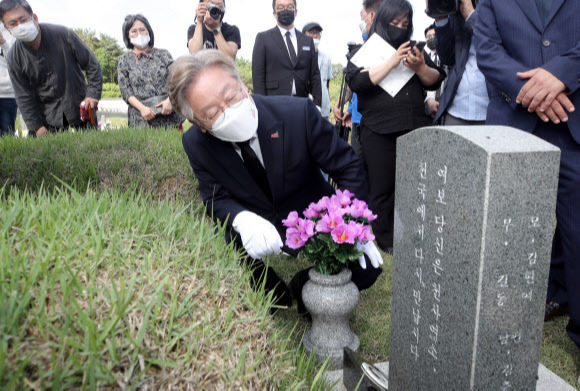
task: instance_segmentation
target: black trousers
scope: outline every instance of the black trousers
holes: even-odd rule
[[[356,123],[352,123],[351,134],[351,146],[357,155],[358,157],[362,159],[362,152],[360,138],[360,124]]]
[[[534,134],[561,149],[561,155],[556,212],[556,228],[552,246],[551,262],[547,296],[547,300],[557,302],[561,304],[568,304],[570,319],[567,327],[567,331],[572,340],[580,347],[580,206],[580,144],[573,139],[567,124],[555,125],[551,123],[546,124],[540,122]]]
[[[372,131],[363,125],[360,129],[360,138],[364,162],[367,170],[369,189],[369,205],[373,213],[377,214],[378,218],[371,223],[377,244],[385,252],[393,247],[395,188],[396,160],[396,141],[398,137],[407,133],[408,131],[386,134],[379,134]]]

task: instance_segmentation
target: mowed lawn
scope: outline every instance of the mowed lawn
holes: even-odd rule
[[[268,314],[269,297],[250,291],[246,274],[238,268],[236,251],[224,244],[222,234],[205,217],[194,179],[177,132],[133,129],[102,133],[61,134],[40,140],[0,138],[0,281],[0,389],[86,389],[109,388],[136,389],[323,389],[319,368],[305,356],[300,346],[300,338],[310,323],[291,309]],[[390,313],[392,257],[385,255],[384,272],[374,287],[364,292],[350,325],[361,339],[361,354],[372,362],[389,360]],[[566,318],[545,324],[541,362],[575,387],[580,368],[580,351],[565,334]],[[267,259],[287,281],[299,269],[309,266],[304,259],[273,256]]]

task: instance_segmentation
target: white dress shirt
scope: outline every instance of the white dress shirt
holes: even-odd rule
[[[476,54],[474,39],[472,39],[469,50],[468,59],[454,98],[451,105],[446,112],[457,118],[470,121],[485,121],[487,113],[487,108],[489,101],[484,75],[482,74],[477,65]],[[448,23],[448,19],[434,22],[438,26],[443,26]],[[466,21],[473,16],[474,11],[471,12]]]
[[[285,45],[289,55],[290,57],[290,54],[287,43],[286,38],[286,32],[290,32],[290,39],[294,47],[295,53],[296,53],[296,57],[298,57],[298,46],[297,41],[296,30],[294,27],[289,30],[284,28],[279,25],[278,26],[278,27],[282,36]],[[292,96],[296,96],[296,89],[295,82],[293,79],[292,90]]]

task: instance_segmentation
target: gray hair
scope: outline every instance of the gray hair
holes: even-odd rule
[[[203,50],[194,55],[186,55],[177,59],[169,68],[168,82],[169,97],[174,110],[183,117],[195,124],[199,124],[195,117],[195,113],[187,101],[186,97],[190,89],[198,80],[205,70],[216,67],[222,69],[241,83],[242,83],[239,73],[233,61],[218,50],[212,49]]]

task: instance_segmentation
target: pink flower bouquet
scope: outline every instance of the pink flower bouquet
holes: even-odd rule
[[[286,231],[286,245],[293,249],[303,249],[305,256],[314,263],[317,271],[322,274],[338,274],[351,262],[355,262],[363,253],[357,248],[357,244],[374,240],[374,235],[371,233],[369,223],[377,218],[365,202],[354,198],[352,193],[347,190],[337,190],[335,194],[330,197],[324,197],[316,203],[311,203],[307,209],[303,211],[304,218],[300,218],[296,211],[290,212],[287,219],[283,220]]]

